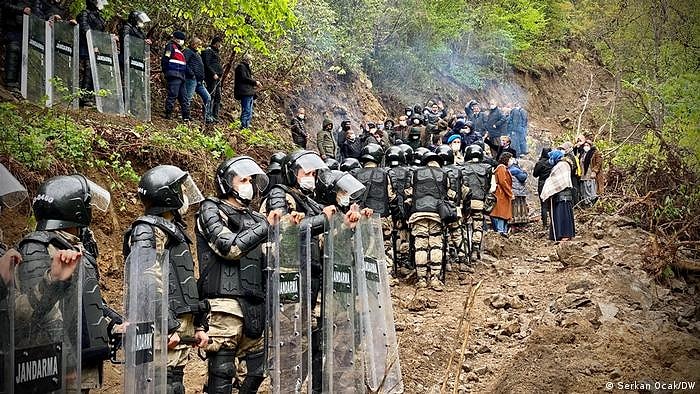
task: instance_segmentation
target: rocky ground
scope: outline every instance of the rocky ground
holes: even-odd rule
[[[556,244],[545,240],[545,232],[527,232],[514,235],[507,239],[491,234],[485,239],[486,254],[466,283],[461,284],[454,273],[450,274],[445,292],[419,291],[406,284],[394,288],[396,324],[401,344],[401,361],[407,393],[436,392],[444,378],[449,357],[453,353],[458,361],[463,336],[456,331],[471,284],[482,281],[469,320],[471,332],[456,392],[538,393],[543,392],[603,392],[610,381],[617,390],[619,383],[667,382],[700,381],[700,308],[697,301],[700,283],[696,275],[681,276],[658,283],[643,270],[643,249],[648,237],[646,233],[632,227],[626,218],[615,217],[593,221],[579,228],[579,237],[575,241]],[[448,389],[452,390],[455,379],[454,368],[448,379]]]

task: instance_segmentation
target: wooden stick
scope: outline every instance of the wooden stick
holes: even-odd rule
[[[471,323],[470,319],[471,313],[476,295],[483,281],[480,281],[473,289],[471,293],[467,315],[467,324],[465,336],[462,345],[460,353],[460,362],[457,367],[457,375],[455,379],[455,384],[454,384],[452,393],[455,394],[457,393],[457,389],[459,385],[459,379],[461,374],[462,366],[465,360],[465,355],[466,348],[470,334],[471,328]]]
[[[472,285],[469,290],[465,299],[464,304],[462,316],[461,316],[457,330],[457,339],[460,336],[463,324],[465,320],[468,308],[470,298],[471,294]],[[445,373],[444,379],[441,387],[440,394],[445,393],[446,388],[449,375],[453,361],[455,352],[451,351],[450,357],[448,363]]]

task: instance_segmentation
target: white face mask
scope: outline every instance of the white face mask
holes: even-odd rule
[[[494,105],[491,105],[490,108],[492,110],[493,110],[498,106]]]
[[[248,183],[240,185],[239,186],[236,190],[240,198],[246,200],[250,201],[253,197],[254,196],[254,192],[252,184]]]
[[[583,149],[585,152],[589,152],[591,148],[589,147],[591,146],[584,146]]]
[[[299,186],[303,189],[309,191],[313,191],[315,188],[315,180],[314,176],[304,176],[299,179]]]
[[[305,116],[304,114],[298,114],[298,118],[302,120],[306,117]]]
[[[355,140],[355,135],[353,134],[349,134],[347,137],[348,140],[353,141]]]
[[[189,207],[189,200],[187,196],[188,195],[183,195],[183,204],[178,210],[178,214],[179,212],[180,216],[184,216],[187,212]]]
[[[461,147],[461,143],[452,143],[451,146],[452,151],[457,152],[455,151],[459,151]]]
[[[137,26],[138,28],[142,28],[146,25],[142,22],[137,22]]]
[[[350,196],[347,194],[341,194],[343,195],[338,194],[336,197],[336,200],[339,205],[343,207],[346,207],[350,205]]]
[[[184,44],[184,40],[175,40],[175,41],[178,45],[183,46]]]
[[[510,158],[512,159],[509,159],[508,164],[509,167],[514,165],[516,162],[514,158]]]
[[[407,126],[407,122],[405,121],[401,121],[398,123],[402,126]]]

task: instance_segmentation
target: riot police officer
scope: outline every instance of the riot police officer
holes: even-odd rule
[[[448,145],[442,145],[437,148],[436,153],[441,159],[443,164],[442,168],[447,173],[449,180],[451,190],[455,193],[453,201],[457,210],[458,220],[447,225],[447,229],[448,245],[451,257],[454,256],[453,261],[457,262],[460,272],[460,279],[464,279],[464,272],[468,264],[468,250],[462,225],[462,207],[470,201],[469,188],[464,181],[464,172],[462,166],[455,164],[454,150]]]
[[[40,186],[34,199],[32,206],[37,222],[36,230],[23,238],[19,245],[19,249],[23,262],[17,267],[19,275],[23,280],[19,285],[21,291],[25,292],[31,287],[40,285],[58,250],[72,251],[71,258],[79,258],[83,270],[82,297],[83,318],[82,347],[81,387],[84,392],[101,387],[103,376],[103,363],[110,355],[109,340],[112,330],[119,331],[120,327],[115,326],[117,318],[109,313],[110,310],[100,294],[99,277],[95,251],[88,252],[81,237],[92,221],[92,207],[106,212],[110,202],[110,194],[104,189],[82,175],[77,174],[69,176],[59,176],[49,179]]]
[[[394,259],[391,240],[393,228],[392,215],[397,209],[397,197],[386,169],[379,167],[384,155],[383,150],[380,145],[371,143],[364,147],[362,151],[362,155],[359,160],[363,163],[363,168],[358,170],[355,176],[365,187],[365,191],[358,201],[361,208],[369,208],[380,215],[381,218],[385,249],[390,270],[392,268]]]
[[[471,191],[471,198],[469,206],[465,210],[465,220],[467,220],[472,230],[471,244],[469,249],[471,252],[470,261],[475,261],[474,252],[476,252],[477,259],[480,259],[480,253],[483,234],[484,212],[484,202],[488,194],[494,192],[496,184],[493,172],[493,167],[484,161],[484,153],[482,147],[478,145],[471,145],[466,148],[465,154],[464,173],[464,178]]]
[[[245,359],[247,367],[247,375],[239,389],[239,393],[256,393],[264,378],[265,357],[262,335],[265,323],[265,288],[264,275],[265,259],[262,246],[268,239],[268,228],[280,217],[280,210],[273,210],[265,217],[250,207],[252,199],[267,187],[268,177],[253,159],[247,156],[241,156],[224,161],[217,169],[215,176],[218,197],[209,197],[202,202],[196,220],[196,230],[198,259],[200,266],[200,297],[209,301],[211,312],[209,336],[213,342],[206,348],[208,364],[208,383],[205,392],[212,394],[231,394],[236,370],[235,358]]]
[[[346,158],[340,165],[340,170],[344,172],[351,173],[349,174],[355,175],[358,170],[362,167],[360,161],[354,158]]]
[[[169,165],[160,165],[149,170],[142,176],[138,186],[138,195],[144,206],[144,215],[136,219],[124,236],[124,256],[134,253],[149,255],[154,248],[157,255],[168,256],[169,287],[168,300],[169,314],[167,323],[168,337],[167,394],[185,394],[185,389],[183,381],[184,368],[189,358],[189,345],[180,342],[186,339],[202,349],[207,345],[207,306],[200,303],[197,286],[194,276],[194,263],[190,250],[191,241],[184,229],[183,218],[190,204],[198,203],[204,198],[188,173],[175,166]]]
[[[392,229],[392,248],[394,249],[395,263],[394,267],[395,271],[402,270],[404,276],[410,273],[407,263],[409,259],[409,238],[407,221],[408,217],[407,213],[410,207],[407,203],[411,193],[411,179],[412,173],[410,169],[406,164],[406,153],[412,154],[412,150],[409,145],[403,144],[404,145],[390,147],[385,154],[385,163],[388,167],[387,172],[391,183],[396,193],[396,202],[392,211],[393,226]]]
[[[412,213],[408,222],[411,227],[411,233],[415,240],[415,261],[418,280],[417,287],[422,288],[430,287],[436,291],[442,291],[442,284],[441,280],[442,272],[443,246],[443,225],[438,209],[438,203],[446,197],[454,199],[454,192],[451,188],[448,176],[444,170],[440,168],[441,160],[439,156],[433,152],[427,152],[422,157],[423,166],[416,169],[413,174],[413,188]]]
[[[282,215],[290,214],[294,218],[301,218],[301,224],[310,228],[311,238],[310,242],[311,278],[311,307],[313,311],[318,301],[323,273],[323,260],[319,237],[324,231],[328,221],[337,210],[334,204],[324,207],[314,200],[314,193],[317,183],[317,171],[328,169],[322,159],[314,152],[306,150],[298,150],[288,156],[283,171],[285,175],[285,185],[278,184],[271,188],[261,208],[263,213],[278,209],[282,210]],[[320,326],[312,327],[312,388],[314,392],[320,392],[322,383],[321,377],[322,359]]]
[[[272,154],[269,161],[266,174],[268,178],[268,183],[265,189],[262,193],[263,196],[266,196],[270,189],[275,185],[284,183],[284,176],[282,172],[282,169],[286,161],[287,154],[283,152],[277,152]]]

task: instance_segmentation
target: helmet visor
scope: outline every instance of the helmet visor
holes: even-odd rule
[[[90,197],[90,205],[95,208],[103,212],[107,211],[111,201],[111,194],[105,189],[90,180],[85,178],[89,191]]]
[[[6,207],[11,208],[16,206],[29,196],[25,187],[8,171],[4,165],[0,164],[0,203],[4,204]]]
[[[355,177],[348,173],[342,173],[336,182],[336,192],[339,193],[343,192],[348,194],[353,200],[359,198],[365,190],[365,186],[359,181]]]
[[[245,157],[237,160],[231,164],[229,168],[238,176],[242,178],[251,177],[253,182],[259,191],[265,190],[269,182],[269,178],[258,164],[253,159]],[[233,185],[233,179],[229,180]]]
[[[147,23],[151,22],[151,20],[145,12],[139,12],[137,15],[138,20],[142,23]]]
[[[321,169],[326,169],[328,168],[324,161],[315,153],[310,152],[303,155],[296,159],[295,164],[302,168],[304,172],[308,172],[315,171]]]
[[[204,198],[200,190],[195,183],[191,176],[187,174],[182,182],[181,187],[183,197],[186,197],[190,205],[196,204],[204,200]]]

